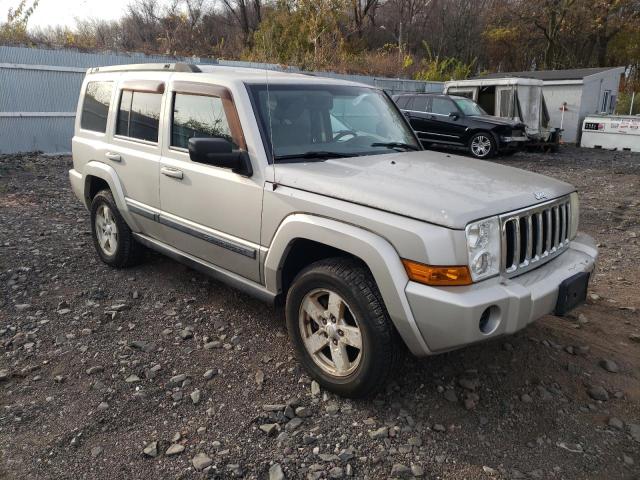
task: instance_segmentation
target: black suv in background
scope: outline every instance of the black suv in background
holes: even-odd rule
[[[406,116],[425,149],[431,144],[439,144],[465,148],[475,158],[489,158],[499,153],[512,153],[520,149],[528,140],[525,131],[525,125],[517,121],[488,115],[477,103],[467,97],[441,94],[405,94],[392,97]]]

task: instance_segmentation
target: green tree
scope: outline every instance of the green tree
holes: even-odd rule
[[[292,1],[280,1],[273,10],[266,15],[254,35],[253,42],[253,47],[249,54],[250,59],[261,61],[295,65],[302,68],[313,69],[322,68],[335,60],[341,51],[342,40],[339,27],[338,16],[340,0],[294,0]]]
[[[451,57],[440,58],[439,56],[434,56],[429,46],[425,43],[423,43],[427,55],[419,62],[419,69],[414,76],[415,79],[429,81],[443,81],[464,79],[469,78],[473,71],[477,59],[473,59],[470,63],[465,63],[457,58]]]

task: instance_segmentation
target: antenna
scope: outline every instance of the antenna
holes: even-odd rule
[[[271,157],[273,177],[273,191],[275,191],[277,187],[275,148],[273,142],[272,114],[271,107],[270,89],[269,80],[269,66],[265,63],[266,88],[267,90],[267,111],[269,118],[269,133],[270,151],[268,153]],[[271,30],[269,37],[269,59],[274,58],[273,51],[273,30]]]

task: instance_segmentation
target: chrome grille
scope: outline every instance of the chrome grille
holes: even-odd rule
[[[565,250],[569,245],[571,210],[569,196],[500,216],[502,239],[502,272],[510,277],[523,273],[547,262]]]

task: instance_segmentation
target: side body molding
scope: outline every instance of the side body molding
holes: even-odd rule
[[[116,172],[111,166],[101,162],[95,161],[90,161],[84,166],[83,171],[85,182],[85,201],[87,208],[91,208],[87,198],[87,193],[89,190],[89,176],[97,177],[107,182],[112,193],[117,206],[120,213],[133,232],[137,232],[141,230],[135,220],[130,213],[125,200],[125,194],[118,176]]]
[[[265,259],[264,268],[265,287],[272,292],[280,292],[282,287],[280,275],[288,250],[295,239],[305,239],[315,241],[347,252],[363,260],[371,271],[378,286],[388,312],[396,328],[412,353],[418,356],[429,355],[429,349],[422,337],[412,314],[405,292],[408,281],[406,272],[395,249],[387,240],[367,230],[323,217],[305,214],[292,214],[283,221],[276,232]]]

